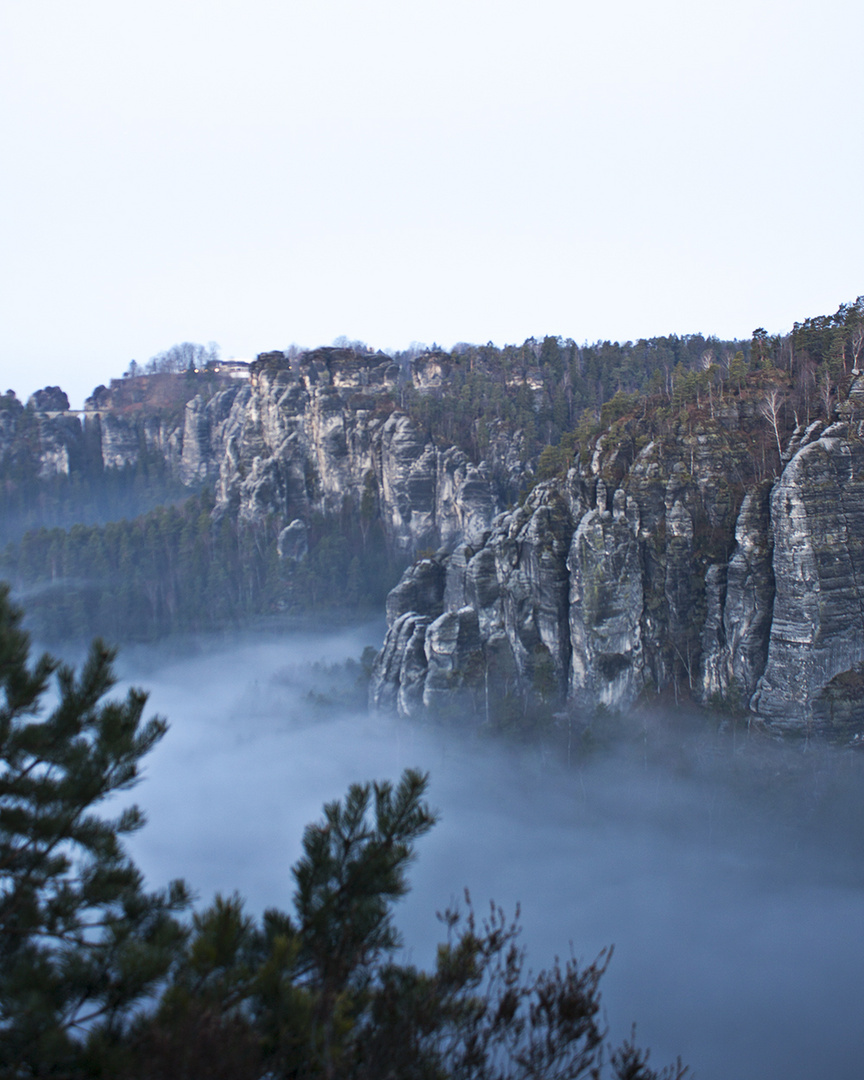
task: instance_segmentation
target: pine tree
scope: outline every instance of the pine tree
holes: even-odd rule
[[[97,640],[79,675],[46,654],[31,664],[29,635],[21,628],[22,613],[9,602],[8,587],[0,584],[0,942],[0,1076],[67,1075],[80,1069],[89,1045],[120,1033],[131,1009],[159,985],[182,942],[184,932],[173,914],[189,902],[184,885],[174,881],[165,893],[146,893],[142,876],[124,850],[121,840],[145,822],[138,808],[130,805],[114,817],[101,816],[96,810],[108,797],[131,788],[137,782],[139,761],[165,733],[166,723],[158,718],[141,722],[147,695],[131,689],[124,701],[101,701],[116,681],[112,671],[113,652]],[[52,677],[56,677],[56,703],[43,716],[44,702]]]
[[[606,1075],[599,986],[609,954],[586,966],[571,959],[535,976],[525,970],[518,925],[494,906],[487,921],[454,909],[442,915],[448,934],[430,973],[393,961],[400,941],[392,920],[392,904],[406,893],[416,843],[437,819],[424,799],[428,776],[407,769],[399,783],[352,784],[344,800],[325,805],[323,819],[305,829],[292,914],[269,909],[259,924],[244,913],[240,897],[218,898],[186,927],[174,916],[190,902],[181,881],[158,893],[145,892],[142,876],[122,847],[122,838],[144,823],[134,805],[109,818],[98,813],[101,803],[136,784],[140,760],[166,732],[164,720],[141,721],[147,695],[132,689],[123,700],[102,700],[114,684],[112,651],[96,641],[79,675],[46,654],[31,664],[29,638],[4,585],[0,587],[0,1080],[47,1077],[125,1080],[290,1080],[441,1080],[470,1076],[478,1080],[570,1080]],[[618,1080],[682,1080],[687,1071],[680,1063],[657,1073],[632,1039],[610,1055],[608,1072]],[[51,679],[56,677],[55,704],[42,714]]]
[[[437,818],[422,799],[429,777],[407,769],[395,790],[388,782],[351,786],[343,804],[336,801],[325,806],[323,823],[307,826],[303,839],[304,856],[293,870],[297,886],[295,905],[298,917],[302,980],[317,998],[312,1021],[320,1039],[324,1077],[335,1076],[334,1029],[339,999],[351,991],[356,992],[368,982],[375,967],[401,943],[391,919],[391,903],[408,892],[406,870],[414,856],[414,841],[432,828]]]

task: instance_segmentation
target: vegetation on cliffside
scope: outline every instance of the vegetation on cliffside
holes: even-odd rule
[[[275,516],[243,521],[230,507],[216,508],[210,494],[189,492],[145,425],[149,416],[178,425],[185,403],[197,394],[204,399],[232,381],[207,365],[182,364],[170,351],[144,375],[136,371],[95,391],[90,406],[121,417],[129,438],[139,440],[136,464],[106,468],[96,457],[86,426],[79,440],[45,448],[44,413],[53,400],[31,401],[26,408],[10,393],[0,399],[0,540],[7,542],[0,569],[30,601],[34,628],[52,638],[106,633],[119,640],[233,623],[257,615],[343,606],[352,611],[380,604],[403,564],[387,543],[374,479],[354,505],[345,500],[339,513],[307,514],[307,553],[295,560],[278,558],[277,538],[287,523]],[[573,464],[586,468],[599,447],[606,482],[617,483],[651,441],[678,457],[683,446],[695,457],[707,443],[732,449],[724,482],[730,511],[736,510],[748,486],[779,474],[782,454],[794,430],[857,406],[846,399],[864,347],[864,297],[830,315],[808,318],[780,337],[756,329],[750,341],[724,341],[700,335],[658,337],[635,342],[582,344],[551,336],[504,348],[459,344],[452,349],[395,355],[393,383],[355,395],[357,408],[404,409],[432,445],[461,448],[475,463],[486,459],[503,506],[525,496],[532,482],[564,475]],[[728,527],[698,523],[697,546],[708,561],[734,541]],[[41,454],[67,452],[66,471],[45,476]],[[515,457],[528,484],[520,489],[505,476],[502,461]],[[266,354],[264,365],[285,361],[281,354]],[[314,501],[315,476],[305,480]]]

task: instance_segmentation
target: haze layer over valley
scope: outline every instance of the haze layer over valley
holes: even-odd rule
[[[574,757],[569,768],[541,745],[517,750],[487,736],[466,737],[464,731],[342,710],[332,699],[349,692],[357,666],[344,675],[329,666],[356,657],[381,629],[376,623],[359,631],[235,636],[125,649],[119,661],[122,678],[151,689],[150,706],[171,719],[171,729],[148,763],[144,782],[134,795],[150,817],[133,850],[154,885],[182,873],[206,902],[215,890],[242,892],[254,911],[288,902],[303,826],[356,778],[394,777],[407,765],[431,771],[431,802],[443,812],[440,824],[420,844],[411,893],[397,912],[410,958],[426,965],[444,931],[434,916],[468,887],[480,913],[492,897],[510,912],[521,902],[530,962],[536,969],[572,948],[586,961],[614,942],[604,997],[615,1036],[626,1034],[632,1019],[656,1063],[681,1055],[702,1080],[810,1080],[814,1075],[855,1078],[863,1049],[858,994],[864,949],[855,930],[864,897],[861,759],[821,749],[785,748],[739,732],[718,736],[703,724],[639,719],[623,742]]]

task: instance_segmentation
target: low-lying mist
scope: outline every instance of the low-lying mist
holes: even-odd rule
[[[603,989],[612,1035],[620,1038],[636,1020],[638,1041],[652,1048],[652,1065],[681,1055],[701,1080],[858,1078],[864,1058],[864,936],[864,832],[862,758],[824,748],[779,746],[740,731],[732,738],[654,720],[664,730],[566,760],[539,748],[516,749],[491,738],[368,716],[353,685],[361,665],[338,666],[383,637],[378,624],[347,631],[264,633],[126,649],[117,660],[121,678],[150,690],[150,710],[170,719],[169,734],[146,761],[146,778],[134,795],[150,818],[132,848],[153,887],[184,876],[205,904],[215,891],[241,893],[253,910],[289,906],[303,827],[355,780],[397,778],[403,767],[416,765],[431,773],[430,799],[442,820],[419,847],[411,895],[397,908],[408,959],[427,965],[443,930],[434,915],[469,889],[480,914],[492,898],[510,913],[521,903],[524,940],[534,970],[571,951],[588,962],[607,944],[616,947]]]

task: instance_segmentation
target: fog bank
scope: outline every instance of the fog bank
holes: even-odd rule
[[[206,904],[215,891],[242,893],[252,910],[289,906],[303,827],[353,781],[395,777],[414,764],[431,773],[430,799],[442,820],[419,845],[412,892],[397,910],[409,958],[428,964],[441,931],[434,914],[469,888],[481,914],[492,898],[510,912],[521,902],[525,944],[534,970],[569,950],[588,961],[610,943],[616,950],[603,987],[612,1035],[626,1035],[633,1020],[656,1066],[680,1054],[701,1080],[858,1077],[864,1049],[861,996],[864,949],[858,929],[864,898],[864,828],[861,811],[862,780],[859,758],[820,750],[778,747],[749,738],[692,738],[680,727],[566,764],[539,749],[516,751],[487,738],[371,717],[361,708],[332,704],[350,697],[353,678],[328,667],[382,639],[378,624],[356,630],[257,634],[129,649],[117,661],[122,679],[150,690],[150,709],[169,718],[170,732],[146,762],[146,778],[134,795],[150,820],[134,841],[134,854],[154,887],[182,875]]]

